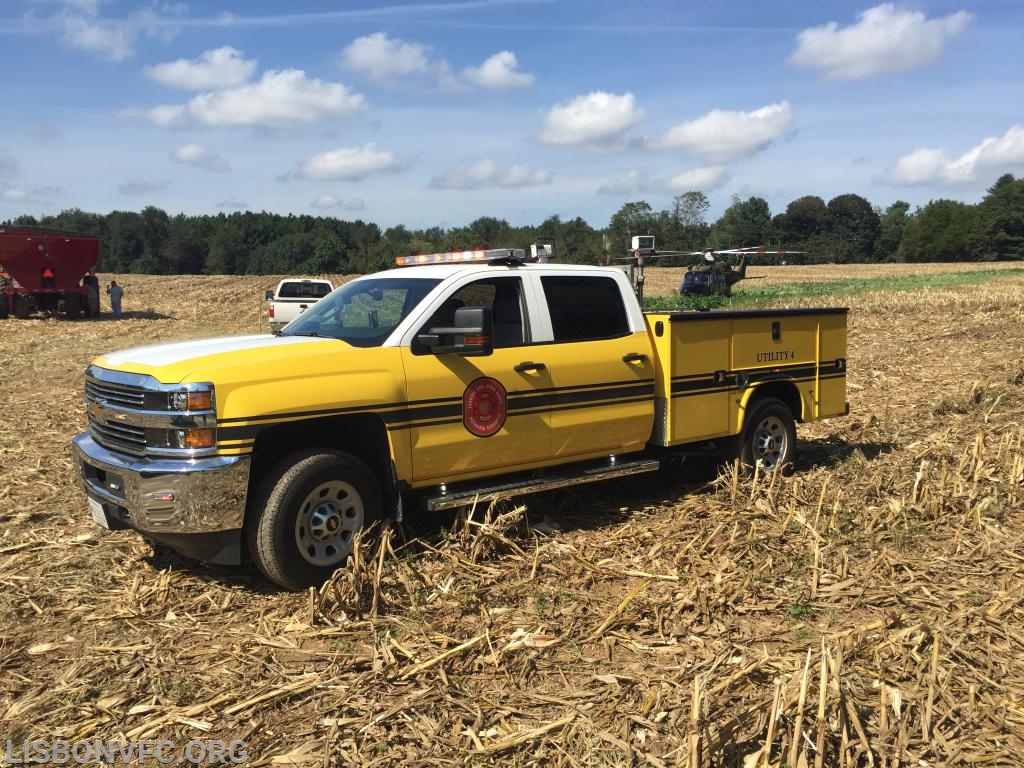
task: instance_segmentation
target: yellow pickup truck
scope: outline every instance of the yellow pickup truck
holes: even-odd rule
[[[92,519],[108,529],[131,528],[192,558],[239,564],[246,550],[266,577],[286,589],[320,583],[347,560],[355,533],[379,517],[399,517],[414,503],[436,509],[653,470],[664,448],[716,442],[726,453],[772,470],[793,462],[796,424],[846,414],[846,308],[643,313],[624,272],[611,268],[528,262],[517,249],[409,256],[407,266],[352,280],[322,299],[278,333],[164,344],[125,350],[98,357],[87,369],[84,389],[89,429],[72,441]]]

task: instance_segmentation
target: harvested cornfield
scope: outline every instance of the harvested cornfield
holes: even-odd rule
[[[82,372],[91,357],[104,351],[158,341],[261,330],[262,294],[276,279],[126,277],[125,320],[71,323],[57,320],[2,321],[0,404],[0,731],[18,747],[26,739],[244,740],[250,765],[839,766],[1022,765],[1024,749],[1024,278],[1013,274],[981,284],[901,293],[871,292],[814,302],[850,305],[849,417],[801,427],[796,474],[741,477],[701,451],[648,476],[517,500],[447,519],[417,519],[365,543],[356,562],[319,591],[295,595],[272,590],[250,570],[203,566],[150,547],[132,532],[109,534],[93,525],[75,483],[68,439],[83,429]],[[824,281],[832,267],[799,268]]]

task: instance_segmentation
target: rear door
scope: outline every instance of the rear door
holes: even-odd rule
[[[482,305],[491,308],[495,322],[493,353],[489,356],[463,357],[453,353],[434,354],[414,341],[402,348],[406,377],[414,485],[445,482],[491,474],[497,468],[513,471],[541,463],[548,458],[550,439],[547,396],[551,383],[547,346],[531,344],[534,333],[528,311],[528,300],[522,276],[503,273],[475,278],[453,288],[451,292],[433,304],[426,320],[419,325],[415,335],[428,332],[429,328],[451,326],[456,308]]]
[[[650,438],[654,414],[654,364],[650,340],[640,314],[625,303],[620,282],[609,275],[595,271],[588,274],[540,274],[539,281],[549,321],[552,390],[551,397],[551,449],[553,456],[584,458],[640,450]]]

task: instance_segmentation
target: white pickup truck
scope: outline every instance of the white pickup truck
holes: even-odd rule
[[[333,291],[334,287],[330,281],[321,279],[288,278],[280,281],[275,291],[266,291],[266,298],[269,302],[268,317],[271,332],[275,333],[315,303]]]

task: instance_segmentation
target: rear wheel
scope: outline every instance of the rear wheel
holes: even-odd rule
[[[32,311],[32,304],[30,298],[24,295],[16,294],[13,297],[13,313],[16,318],[21,319],[27,319]]]
[[[316,449],[292,454],[276,465],[262,485],[247,530],[250,552],[258,568],[267,578],[285,589],[298,590],[323,583],[334,571],[343,566],[352,550],[355,536],[380,516],[382,503],[379,486],[371,471],[361,460],[347,453],[325,449]]]
[[[795,425],[792,413],[782,401],[774,398],[766,398],[756,404],[746,421],[739,445],[739,457],[743,465],[751,468],[760,465],[767,470],[780,468],[784,471],[791,471],[795,457]]]
[[[0,319],[4,319],[8,318],[10,309],[9,300],[9,295],[4,291],[0,291]]]
[[[80,318],[82,314],[82,298],[81,294],[75,293],[70,293],[65,296],[65,313],[68,320],[76,320]]]

